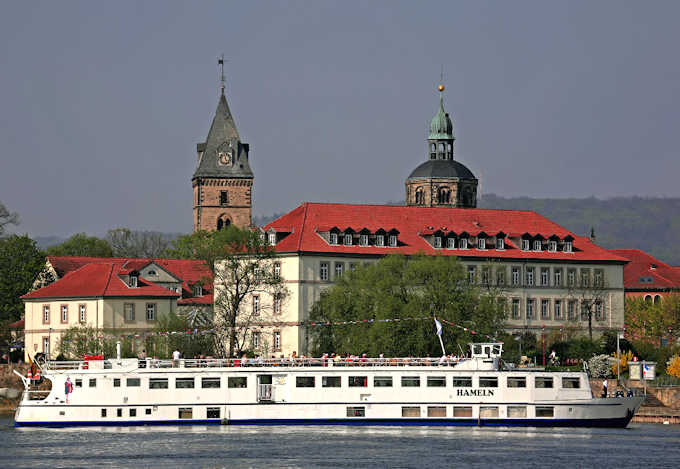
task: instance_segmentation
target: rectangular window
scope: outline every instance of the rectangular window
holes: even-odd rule
[[[359,242],[361,246],[368,246],[368,244],[369,238],[367,234],[361,234],[360,237]]]
[[[427,409],[427,416],[430,417],[445,417],[447,416],[446,407],[444,406],[428,406]]]
[[[556,269],[558,268],[554,269],[554,286],[557,287],[561,287],[562,285],[562,269]]]
[[[572,241],[565,241],[564,246],[564,252],[571,253],[573,249]]]
[[[107,415],[107,409],[101,409],[101,417],[106,417]]]
[[[337,245],[338,243],[338,234],[336,233],[330,233],[329,238],[330,241],[328,242],[332,245]]]
[[[268,238],[268,244],[272,246],[276,245],[277,237],[276,233],[275,232],[271,232],[267,234]]]
[[[581,319],[582,321],[586,321],[588,320],[589,312],[589,305],[588,301],[584,300],[581,303]]]
[[[554,303],[554,318],[555,320],[559,320],[563,319],[562,314],[562,304],[561,300],[555,300]]]
[[[205,389],[206,388],[220,388],[221,386],[221,382],[219,377],[204,377],[202,378],[201,379],[201,387]]]
[[[361,406],[362,407],[353,406],[351,407],[347,407],[346,409],[346,413],[347,417],[365,417],[365,407]]]
[[[489,268],[487,267],[482,267],[481,275],[482,277],[482,285],[487,286],[489,285]]]
[[[576,270],[574,269],[568,269],[567,272],[567,286],[572,288],[575,287],[576,283]]]
[[[322,387],[341,387],[341,377],[339,376],[323,376],[322,379]]]
[[[321,262],[320,265],[320,277],[321,281],[328,281],[329,277],[329,266],[328,262]]]
[[[296,387],[301,388],[314,388],[315,386],[315,377],[313,376],[300,376],[296,377]]]
[[[357,264],[355,263],[349,263],[349,269],[351,272],[355,272],[357,267]]]
[[[530,241],[527,239],[522,239],[521,245],[522,247],[521,249],[524,251],[529,251],[530,245]]]
[[[505,268],[499,267],[496,272],[496,284],[499,286],[504,286],[505,284],[505,272],[506,274]]]
[[[455,387],[472,387],[472,377],[470,376],[455,376],[453,377],[452,386]]]
[[[453,417],[472,417],[472,407],[470,406],[454,406],[453,409]]]
[[[568,319],[573,321],[576,317],[576,301],[572,301],[574,300],[568,302]]]
[[[168,389],[168,379],[166,378],[150,378],[149,381],[149,389]]]
[[[61,305],[60,310],[61,308],[61,323],[68,323],[68,305]]]
[[[510,388],[526,388],[526,377],[508,377],[507,380],[507,387]]]
[[[527,416],[527,410],[526,406],[508,406],[507,409],[507,417],[510,418],[526,418]]]
[[[335,265],[335,276],[336,278],[340,278],[343,274],[344,267],[344,263],[338,262],[336,262]]]
[[[434,239],[434,248],[441,248],[442,246],[442,238],[439,236],[435,236]]]
[[[549,308],[549,300],[547,299],[542,299],[541,302],[541,318],[544,319],[550,319]]]
[[[580,387],[580,378],[578,377],[563,377],[562,380],[562,388],[567,389],[579,389]]]
[[[137,288],[138,286],[138,279],[137,275],[130,275],[129,280],[129,286],[132,288]]]
[[[552,252],[556,252],[557,250],[557,242],[553,240],[549,241],[549,251]]]
[[[152,408],[146,408],[145,410],[145,414],[147,415],[151,415],[152,410],[150,409]]]
[[[252,311],[254,315],[259,315],[260,311],[260,299],[258,295],[253,295],[252,298]]]
[[[195,378],[191,377],[193,378],[176,378],[175,387],[177,389],[191,389],[195,388]]]
[[[390,235],[389,238],[389,243],[390,247],[397,247],[398,244],[396,235]]]
[[[228,377],[228,388],[247,388],[247,377],[243,376],[240,376],[236,377]]]
[[[96,387],[96,378],[91,378],[90,377],[88,386],[92,388]]]
[[[449,237],[447,240],[447,248],[450,249],[454,249],[455,247],[455,238],[453,237]]]
[[[136,415],[136,409],[132,408],[130,409],[129,410],[129,416],[132,417],[136,417],[137,413]]]
[[[43,322],[44,324],[48,324],[50,321],[50,306],[48,305],[43,305]]]
[[[535,240],[534,243],[534,251],[541,251],[542,249],[542,244],[540,240]]]
[[[79,378],[75,380],[75,387],[78,388],[82,388],[83,386],[82,379]]]
[[[273,347],[275,351],[280,351],[281,349],[281,332],[279,331],[275,331],[273,337]]]
[[[481,406],[480,409],[480,418],[495,418],[499,416],[499,408],[496,406]]]
[[[459,241],[459,248],[462,249],[467,249],[468,247],[468,239],[466,238],[461,238]]]
[[[192,408],[179,408],[178,413],[179,420],[180,419],[192,419]]]
[[[259,332],[252,332],[251,341],[252,347],[257,350],[260,346],[261,337],[261,333]]]
[[[277,279],[279,279],[281,274],[281,263],[279,262],[274,262],[274,267],[273,265],[274,271],[274,277]]]
[[[384,235],[376,235],[376,245],[379,247],[383,247],[385,243],[384,242]]]
[[[81,323],[85,323],[86,321],[86,304],[79,304],[79,320]]]
[[[541,377],[537,376],[536,378],[535,376],[535,388],[538,389],[553,388],[553,378],[551,377]]]
[[[141,379],[139,378],[127,378],[126,381],[126,386],[129,387],[140,387],[141,385]]]
[[[352,244],[352,234],[348,233],[346,233],[343,238],[343,242],[345,246],[351,246]]]
[[[276,314],[281,314],[282,302],[281,294],[277,293],[276,293],[273,298],[273,312]]]
[[[374,384],[373,382],[374,387],[392,387],[393,385],[393,378],[390,376],[383,377],[381,376],[377,376],[375,377],[374,378]]]
[[[595,317],[597,321],[604,321],[605,319],[605,315],[604,311],[603,302],[599,301],[596,301],[594,307],[595,305]]]
[[[218,407],[208,407],[206,411],[206,418],[211,419],[219,419],[221,416],[220,408]]]
[[[526,318],[529,319],[533,319],[535,316],[535,299],[529,298],[528,300],[527,298],[526,313]]]
[[[123,409],[119,408],[117,410],[117,417],[122,417],[122,410]]]
[[[126,322],[130,322],[135,321],[135,305],[132,303],[125,303],[124,306],[124,319]]]
[[[404,376],[402,377],[401,378],[401,386],[404,387],[420,387],[420,377],[416,376]]]
[[[500,237],[496,239],[496,249],[499,250],[504,250],[504,238]]]
[[[367,377],[365,376],[349,376],[348,381],[348,386],[351,387],[367,387]]]
[[[498,377],[480,377],[479,380],[479,387],[488,387],[497,388],[498,386]]]
[[[550,269],[548,268],[541,268],[541,286],[549,286],[549,279]]]
[[[475,266],[468,266],[468,281],[470,284],[474,284],[475,282]]]
[[[50,341],[49,337],[43,337],[43,352],[44,354],[49,356],[50,352]]]
[[[486,248],[486,239],[482,237],[480,238],[478,238],[478,249],[483,250],[487,249]]]
[[[585,288],[589,287],[590,281],[590,269],[581,269],[581,278],[580,276],[581,282],[581,287]]]
[[[420,417],[420,407],[418,406],[403,406],[402,409],[402,417]]]
[[[536,417],[549,417],[554,417],[554,408],[551,406],[536,406]]]
[[[196,284],[193,287],[193,293],[194,297],[199,297],[203,296],[203,292],[202,285]]]
[[[428,376],[427,379],[427,387],[446,387],[446,378],[443,376]]]
[[[594,286],[597,287],[602,287],[604,283],[604,274],[603,270],[597,268],[594,272]]]
[[[147,303],[146,306],[146,317],[147,321],[155,321],[156,317],[156,304],[154,303]]]
[[[519,286],[520,284],[520,268],[518,267],[512,267],[512,285],[515,286]]]
[[[512,317],[515,319],[520,319],[521,315],[520,314],[520,299],[518,298],[513,298],[512,301]]]
[[[220,192],[220,205],[227,205],[228,203],[228,192],[229,191],[223,190],[221,191]]]
[[[532,267],[527,267],[526,270],[526,285],[529,286],[534,286],[535,282],[534,273],[534,268]]]
[[[113,381],[113,387],[120,387],[121,385],[121,379],[119,378],[114,378]]]

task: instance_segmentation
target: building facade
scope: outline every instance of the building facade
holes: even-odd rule
[[[662,298],[671,294],[680,294],[680,266],[671,266],[638,249],[613,249],[609,251],[621,257],[625,258],[629,261],[624,268],[624,285],[626,298],[644,298],[647,302],[659,303]]]

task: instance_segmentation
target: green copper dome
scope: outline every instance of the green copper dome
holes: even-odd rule
[[[440,91],[440,101],[439,108],[436,115],[432,119],[430,123],[428,139],[453,139],[453,125],[448,113],[445,112],[443,104],[443,95]]]

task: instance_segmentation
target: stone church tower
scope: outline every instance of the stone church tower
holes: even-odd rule
[[[251,226],[252,218],[252,200],[251,195],[254,176],[248,161],[249,145],[241,142],[236,126],[225,97],[224,84],[222,84],[220,97],[212,124],[205,142],[197,144],[197,166],[192,178],[193,196],[193,222],[194,232],[198,230],[218,230],[233,224],[242,228]]]
[[[464,165],[454,160],[454,142],[453,125],[449,114],[445,112],[443,104],[443,96],[444,86],[439,84],[440,100],[439,109],[431,121],[429,129],[428,144],[428,160],[417,167],[406,180],[406,205],[413,206],[442,207],[476,208],[477,191],[478,181],[470,170]]]

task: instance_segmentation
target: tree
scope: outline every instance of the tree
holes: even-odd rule
[[[502,331],[505,318],[505,307],[499,292],[470,283],[463,265],[454,256],[428,256],[420,254],[412,257],[397,255],[387,256],[377,262],[346,273],[324,292],[312,308],[310,320],[329,324],[309,328],[317,353],[332,352],[370,353],[375,356],[382,353],[393,356],[440,355],[441,351],[433,320],[409,320],[406,318],[436,316],[461,327],[444,325],[441,338],[451,351],[457,353],[476,336],[470,334],[469,330],[494,336]],[[346,325],[337,324],[348,321],[362,321],[358,324]]]
[[[232,225],[226,229],[215,231],[198,231],[190,235],[182,236],[176,241],[174,249],[169,252],[170,257],[197,259],[204,260],[213,274],[214,296],[213,304],[215,336],[217,343],[216,351],[233,358],[235,352],[241,352],[245,346],[249,332],[256,323],[267,323],[273,310],[274,298],[283,303],[288,295],[288,291],[283,281],[274,268],[275,252],[256,231],[241,229]],[[255,294],[258,298],[257,306],[248,304]]]
[[[112,257],[112,250],[108,243],[104,240],[93,236],[89,236],[85,233],[78,233],[73,235],[67,240],[60,244],[48,248],[46,253],[50,256],[73,256],[96,257]]]
[[[0,237],[4,235],[5,229],[6,226],[11,224],[18,225],[19,221],[18,213],[14,212],[10,212],[2,202],[0,202]]]
[[[0,239],[0,322],[7,320],[15,321],[21,317],[24,309],[20,296],[26,294],[31,288],[37,276],[45,268],[45,256],[34,241],[26,235],[11,235]]]
[[[666,336],[669,340],[669,344],[673,342],[673,338],[676,337],[680,328],[680,294],[675,293],[661,298],[660,302],[654,303],[646,301],[641,297],[627,299],[625,307],[627,332],[632,338],[643,341],[650,341],[655,344],[661,344],[662,339]]]
[[[604,303],[609,291],[602,271],[596,270],[594,277],[591,275],[589,270],[582,270],[580,278],[576,278],[576,273],[574,269],[574,279],[568,278],[568,290],[570,298],[577,300],[580,310],[581,321],[587,318],[589,337],[592,342],[593,336],[593,317],[599,314],[604,314]]]
[[[170,241],[161,233],[146,231],[132,231],[127,228],[116,228],[108,230],[106,238],[110,246],[115,257],[148,258],[160,258],[165,256],[170,246]]]

